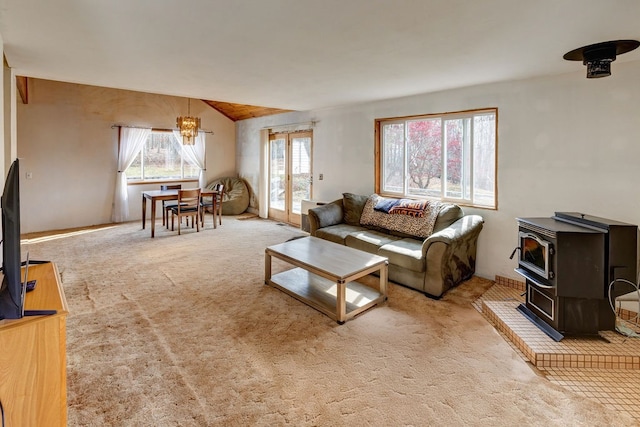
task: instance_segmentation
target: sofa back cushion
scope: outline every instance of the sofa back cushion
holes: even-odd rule
[[[443,229],[448,227],[456,221],[464,216],[464,212],[457,204],[446,203],[442,205],[433,229],[433,232],[437,232]]]
[[[351,225],[360,226],[360,220],[364,206],[370,196],[358,195],[350,193],[343,193],[343,202],[344,216],[343,220],[346,224]]]
[[[318,229],[341,223],[343,220],[343,211],[342,200],[338,199],[338,200],[310,209],[309,210],[309,216],[313,215],[317,224]]]

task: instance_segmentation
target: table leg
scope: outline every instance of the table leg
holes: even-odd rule
[[[336,311],[336,315],[338,324],[344,324],[346,317],[346,283],[343,281],[337,281],[337,298],[336,305],[337,303]]]
[[[217,195],[214,195],[212,199],[213,217],[214,230],[216,227],[217,229]]]
[[[264,280],[265,285],[268,285],[271,278],[271,256],[266,250],[265,252],[265,282]]]
[[[151,225],[151,235],[152,239],[154,237],[155,227],[155,223],[156,205],[156,201],[152,199],[151,202],[151,219],[150,217]]]
[[[388,273],[388,262],[385,262],[382,266],[379,273],[380,287],[379,291],[383,296],[383,301],[387,301],[387,295]]]
[[[146,199],[144,195],[142,195],[142,229],[145,229],[146,215]]]

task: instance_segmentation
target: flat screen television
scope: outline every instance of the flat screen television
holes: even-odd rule
[[[7,175],[1,200],[2,248],[2,268],[4,276],[0,288],[0,319],[17,319],[23,317],[23,293],[21,277],[20,217],[19,162],[17,158],[12,164]]]

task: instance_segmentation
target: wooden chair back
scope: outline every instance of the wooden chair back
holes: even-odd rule
[[[222,206],[224,191],[224,184],[220,183],[213,188],[215,189],[217,193],[216,198],[216,203],[217,215],[219,220],[219,224],[221,225],[222,217]]]
[[[201,190],[199,188],[195,189],[180,189],[178,192],[178,203],[177,207],[179,212],[182,211],[187,211],[191,209],[199,209],[200,195]]]
[[[199,231],[200,225],[200,196],[201,190],[198,188],[194,189],[182,189],[178,190],[178,201],[177,205],[171,208],[172,216],[171,215],[172,231],[174,228],[174,217],[178,216],[178,234],[181,234],[181,218],[185,216],[192,218],[192,229],[195,223],[197,231]]]
[[[179,184],[164,184],[160,186],[162,188],[159,188],[163,191],[174,189],[181,189],[183,185]]]
[[[162,207],[163,223],[168,229],[168,214],[172,206],[174,206],[178,203],[175,201],[168,201],[162,200]],[[181,189],[183,185],[179,184],[160,184],[160,190],[163,191],[175,189]]]

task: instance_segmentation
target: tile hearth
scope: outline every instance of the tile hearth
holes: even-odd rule
[[[516,308],[523,300],[524,284],[510,279],[498,278],[498,283],[493,286],[473,304],[477,308],[516,351],[536,370],[550,381],[583,396],[593,399],[611,408],[628,414],[640,423],[640,338],[628,338],[614,331],[601,331],[598,337],[566,337],[559,342],[554,341],[521,314]]]

